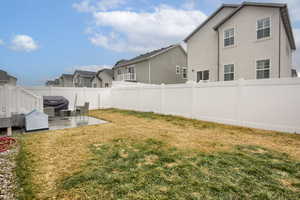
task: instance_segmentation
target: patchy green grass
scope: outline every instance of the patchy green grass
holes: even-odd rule
[[[20,149],[18,154],[16,158],[16,175],[18,183],[18,193],[17,195],[19,200],[28,200],[35,199],[35,196],[33,190],[33,185],[31,180],[32,178],[32,172],[33,166],[31,162],[30,164],[30,152],[28,152],[22,142],[22,137],[18,137],[18,140],[20,145]]]
[[[259,199],[263,200],[272,199],[300,199],[300,163],[289,159],[287,155],[256,146],[237,146],[233,152],[222,152],[207,154],[183,150],[167,147],[163,142],[152,139],[141,141],[137,141],[125,139],[120,139],[104,144],[95,144],[90,147],[95,157],[84,164],[83,170],[67,178],[62,182],[61,187],[67,191],[72,191],[68,194],[76,194],[79,200],[88,197],[92,199],[188,199]]]
[[[20,199],[70,199],[74,200],[85,199],[97,199],[101,200],[120,199],[293,199],[299,199],[300,181],[299,167],[300,149],[300,135],[231,126],[188,119],[181,117],[113,109],[90,111],[91,116],[109,121],[111,123],[62,130],[48,131],[20,136],[21,148],[18,160],[17,174],[20,181]]]
[[[112,109],[108,109],[110,112],[115,113],[119,113],[127,115],[135,116],[135,117],[153,120],[161,120],[172,123],[173,124],[182,127],[187,127],[192,126],[195,128],[202,129],[211,128],[215,128],[221,125],[215,123],[202,121],[191,119],[186,118],[178,116],[166,115],[161,114],[157,114],[153,112],[141,112],[129,110]]]

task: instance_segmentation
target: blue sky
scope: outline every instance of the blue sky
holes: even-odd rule
[[[2,0],[0,10],[0,56],[0,67],[18,78],[20,84],[29,85],[41,85],[48,79],[52,79],[63,73],[71,73],[75,69],[97,70],[102,67],[112,66],[119,59],[131,57],[146,51],[182,41],[195,27],[223,3],[238,3],[242,1],[230,0],[111,0],[9,0]],[[297,45],[300,45],[300,0],[286,0],[281,2],[288,3],[294,29]],[[300,58],[300,53],[296,52],[296,58]],[[268,2],[279,2],[276,0],[271,0]]]

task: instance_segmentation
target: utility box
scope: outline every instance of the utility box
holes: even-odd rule
[[[0,118],[0,128],[6,128],[11,127],[11,118]]]
[[[49,129],[48,120],[48,115],[47,115],[44,113],[37,110],[33,110],[33,111],[25,115],[25,124],[26,130],[27,132],[32,131],[44,130],[48,130]]]

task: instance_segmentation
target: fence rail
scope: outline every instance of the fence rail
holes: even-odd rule
[[[295,133],[300,133],[300,78],[292,79],[249,80],[243,80],[223,82],[193,83],[186,84],[162,85],[131,84],[123,87],[103,88],[65,88],[43,87],[26,87],[25,89],[38,96],[52,95],[59,96],[63,96],[69,100],[71,110],[74,106],[77,97],[77,105],[82,105],[86,102],[90,102],[90,109],[108,108],[112,107],[114,108],[127,109],[139,111],[149,111],[164,114],[169,114],[182,116],[196,119],[248,127]],[[32,106],[41,98],[35,98],[32,94],[28,94],[31,99],[29,103],[24,102],[20,107]],[[0,96],[4,94],[0,89]],[[26,96],[24,91],[22,95]]]

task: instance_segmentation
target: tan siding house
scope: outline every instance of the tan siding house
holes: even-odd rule
[[[59,86],[62,87],[74,87],[73,82],[73,75],[71,74],[62,74],[60,78],[59,79]]]
[[[129,60],[122,60],[117,62],[113,68],[115,81],[128,81],[145,83],[154,84],[160,84],[164,83],[166,84],[185,83],[187,80],[187,56],[185,51],[181,45],[171,45],[171,46],[150,52],[139,56]]]
[[[111,69],[102,69],[100,70],[99,70],[92,80],[92,87],[97,88],[105,88],[110,87],[112,86],[113,76],[113,70]]]
[[[296,48],[286,4],[262,3],[255,3],[245,2],[239,5],[231,4],[230,5],[224,4],[220,8],[189,36],[184,40],[187,42],[189,75],[190,80],[196,81],[203,80],[218,81],[244,79],[254,79],[271,78],[292,77],[292,53]]]

